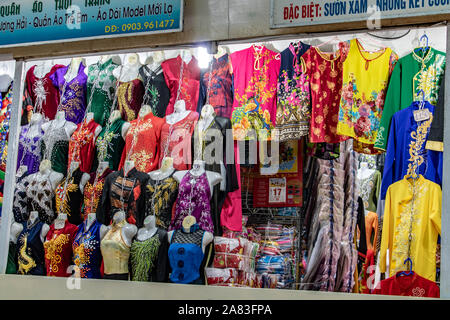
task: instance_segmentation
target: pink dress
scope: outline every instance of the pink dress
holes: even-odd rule
[[[275,123],[276,119],[277,85],[281,62],[279,53],[274,52],[263,46],[254,46],[231,54],[231,59],[234,77],[234,97],[232,117],[233,132],[235,140],[249,140],[252,138],[247,137],[248,130],[254,129],[260,138],[269,138]]]

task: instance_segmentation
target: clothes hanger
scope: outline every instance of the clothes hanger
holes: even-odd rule
[[[406,276],[413,275],[414,273],[412,269],[412,261],[410,257],[409,257],[404,261],[404,265],[405,264],[409,263],[409,271],[403,271],[397,274],[397,277],[402,276]]]
[[[364,40],[368,42],[368,43],[375,44],[380,47],[382,48],[380,49],[384,49],[387,47],[384,44],[374,39],[367,37],[367,35],[372,35],[369,33],[365,34],[362,34],[359,38],[358,36],[357,40]],[[362,45],[361,41],[359,41],[361,44]],[[364,48],[363,48],[364,50],[366,49]]]
[[[342,42],[342,40],[337,36],[333,36],[331,39],[320,44],[314,46],[317,48],[321,47],[334,41]]]

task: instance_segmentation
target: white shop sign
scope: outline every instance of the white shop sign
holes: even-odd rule
[[[373,28],[380,19],[399,18],[450,13],[450,0],[315,0],[311,1],[293,0],[271,0],[271,28],[276,28],[338,23],[361,21],[368,21],[368,29]]]

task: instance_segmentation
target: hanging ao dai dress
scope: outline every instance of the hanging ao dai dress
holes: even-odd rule
[[[430,118],[424,121],[418,122],[414,119],[414,111],[419,109],[421,102],[413,102],[411,106],[396,113],[392,118],[387,149],[380,194],[381,200],[385,199],[386,193],[390,185],[402,179],[405,175],[418,174],[422,174],[425,178],[438,184],[442,185],[443,156],[442,152],[428,150],[425,148],[434,114],[435,107],[426,101],[423,109],[428,109],[430,113]]]
[[[60,93],[57,87],[55,87],[52,81],[52,77],[57,70],[65,66],[57,64],[46,74],[42,78],[38,78],[35,74],[36,65],[31,67],[28,71],[26,77],[26,88],[28,95],[31,99],[32,107],[34,108],[34,112],[41,113],[50,120],[54,120],[60,100]]]
[[[96,137],[95,132],[99,126],[92,118],[88,123],[85,119],[82,123],[81,122],[78,126],[74,133],[73,133],[69,142],[68,161],[68,168],[70,168],[72,162],[79,162],[79,167],[81,171],[90,174],[95,154],[95,145]]]
[[[60,68],[53,74],[50,77],[54,85],[59,89],[60,97],[60,103],[58,107],[58,111],[64,111],[66,120],[77,124],[81,123],[84,117],[86,109],[86,104],[87,76],[84,70],[86,68],[83,62],[81,62],[76,76],[68,82],[65,77],[69,69],[70,65]]]
[[[390,75],[398,59],[398,55],[389,48],[385,48],[376,52],[369,52],[364,49],[358,39],[354,39],[347,43],[341,43],[341,58],[343,62],[343,76],[342,95],[340,100],[339,113],[339,120],[337,128],[338,134],[354,138],[354,150],[358,152],[372,154],[379,153],[373,148],[379,128],[385,100],[386,92]]]
[[[281,65],[278,83],[277,100],[276,133],[280,141],[294,140],[302,137],[308,135],[309,131],[310,117],[311,112],[309,80],[307,75],[302,71],[306,68],[302,64],[301,56],[311,47],[301,42],[298,45],[290,44],[288,48],[281,52]]]
[[[315,47],[311,47],[301,58],[304,60],[306,68],[305,72],[310,80],[311,96],[311,105],[310,142],[315,143],[338,143],[347,140],[349,137],[340,136],[337,131],[339,108],[339,103],[341,95],[343,66],[340,58],[341,54],[340,49],[335,53],[324,53]]]
[[[200,115],[203,107],[206,104],[208,97],[209,92],[209,104],[213,106],[217,116],[225,117],[229,119],[231,118],[233,103],[233,84],[231,63],[229,55],[225,54],[217,59],[213,57],[211,64],[201,76],[200,87],[200,93],[197,110]]]
[[[380,253],[380,269],[382,273],[389,272],[389,276],[393,276],[399,271],[404,271],[406,267],[403,263],[409,256],[413,263],[411,269],[421,276],[432,281],[436,281],[436,251],[438,236],[441,232],[441,215],[442,193],[440,186],[420,175],[416,180],[405,177],[390,186],[386,195],[385,210],[383,218],[383,223]],[[389,270],[387,270],[386,261],[388,248],[389,250]],[[411,238],[410,254],[408,257],[409,235]]]
[[[118,66],[111,57],[110,59],[103,63],[99,62],[89,66],[88,70],[87,91],[87,102],[90,103],[88,112],[94,112],[94,121],[103,127],[109,117],[114,98],[116,86],[116,79],[113,74],[113,72]]]
[[[375,148],[385,151],[389,135],[389,130],[392,116],[398,111],[402,110],[410,106],[413,101],[421,101],[424,97],[424,100],[429,102],[433,105],[437,104],[438,95],[445,69],[445,53],[430,47],[428,51],[423,52],[421,48],[415,49],[409,54],[399,59],[393,70],[389,83],[379,130],[375,144]],[[425,98],[420,92],[421,89],[425,92]]]
[[[259,139],[265,140],[270,139],[276,119],[277,85],[281,62],[279,53],[274,52],[263,46],[259,47],[254,45],[251,47],[231,54],[231,59],[234,78],[234,98],[232,116],[233,135],[235,140],[250,140],[254,139],[251,129],[254,130]]]
[[[119,169],[123,168],[126,160],[133,161],[138,171],[147,173],[154,170],[158,167],[161,152],[159,147],[161,135],[161,130],[165,120],[154,116],[151,112],[144,117],[131,121],[129,130],[128,130],[125,141],[125,147],[123,151]]]
[[[175,58],[166,60],[162,64],[164,74],[166,83],[170,90],[170,99],[166,109],[166,115],[172,114],[174,111],[174,107],[176,100],[184,100],[186,104],[186,110],[196,111],[198,102],[200,82],[200,69],[197,60],[193,55],[189,63],[186,63],[179,55]],[[178,97],[178,92],[180,84],[180,79],[181,67],[183,64],[182,78],[180,92]]]
[[[166,109],[169,102],[170,96],[170,91],[166,83],[163,71],[161,66],[152,69],[145,65],[140,68],[139,73],[143,80],[145,89],[143,105],[150,105],[152,109],[154,115],[160,118],[164,118],[166,113]]]
[[[83,221],[81,213],[81,209],[83,201],[83,195],[80,188],[80,183],[84,174],[79,168],[74,171],[70,177],[65,177],[57,187],[55,191],[56,207],[57,212],[60,213],[66,214],[69,222],[75,225],[79,225]]]

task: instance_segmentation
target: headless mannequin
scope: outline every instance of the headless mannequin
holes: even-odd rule
[[[201,176],[202,174],[206,172],[207,177],[210,189],[210,193],[212,197],[214,186],[222,181],[222,177],[220,174],[213,172],[209,171],[205,171],[205,161],[201,160],[195,160],[192,169],[189,171],[185,170],[183,171],[179,171],[174,173],[174,177],[180,184],[187,172],[188,172],[197,177]]]
[[[162,161],[161,168],[157,170],[148,173],[151,179],[156,181],[163,180],[170,176],[175,170],[173,166],[173,158],[167,157],[165,157]]]
[[[84,173],[80,181],[79,186],[81,193],[85,192],[84,191],[84,188],[86,184],[89,180],[90,179],[90,175],[86,173]],[[71,162],[69,170],[69,177],[72,177],[73,173],[79,168],[79,162],[74,161],[72,162]]]
[[[16,222],[14,222],[11,227],[11,232],[14,230],[14,232],[16,243],[19,235],[23,230],[23,225]],[[46,224],[44,224],[41,230],[40,237],[40,238],[43,244],[45,242],[45,238],[50,228],[50,226]],[[33,211],[31,212],[27,222],[28,225],[32,225],[38,218],[38,213],[37,211]],[[14,234],[12,233],[11,233],[11,237]]]
[[[127,176],[130,171],[135,167],[135,162],[133,161],[128,160],[126,161],[125,162],[123,170],[124,168],[124,176]]]
[[[84,121],[85,123],[89,123],[94,117],[94,113],[90,112],[89,113],[88,112]],[[102,130],[102,128],[100,125],[96,128],[95,133],[95,137],[96,139],[101,132]]]
[[[213,106],[209,104],[207,104],[203,106],[200,119],[197,124],[198,127],[200,132],[205,131],[210,125],[213,122],[216,115]]]
[[[136,235],[137,240],[142,241],[149,239],[155,235],[158,229],[156,226],[156,219],[154,215],[150,215],[145,218],[144,223],[144,227],[138,230],[137,237]]]
[[[29,129],[27,133],[27,137],[31,139],[39,135],[40,135],[41,127],[41,123],[43,119],[42,115],[39,113],[33,113],[30,120],[30,125]]]
[[[184,100],[179,100],[175,103],[174,108],[174,112],[166,117],[166,121],[167,123],[172,125],[184,119],[189,115],[191,111],[187,110],[186,109],[186,104]]]
[[[148,114],[152,113],[152,108],[148,105],[143,105],[140,110],[138,116],[141,119],[148,115]]]
[[[65,116],[65,112],[63,111],[58,111],[56,115],[54,120],[47,122],[41,126],[45,134],[50,127],[53,130],[60,129],[58,128],[64,127],[68,137],[69,137],[74,133],[78,126],[74,123],[69,121],[66,121]]]
[[[38,78],[43,78],[46,74],[50,72],[54,64],[53,61],[49,60],[46,60],[41,63],[42,64],[36,65],[36,66],[34,70],[34,75]]]
[[[109,120],[109,124],[111,124],[118,119],[121,118],[121,114],[120,111],[116,110],[115,110],[111,113]],[[123,139],[127,138],[126,137],[126,135],[131,125],[129,122],[125,122],[122,127],[121,136],[122,134]]]
[[[119,68],[116,68],[113,72],[113,74],[119,81],[124,82],[129,82],[133,80],[138,79],[142,80],[139,74],[139,69],[140,69],[142,65],[140,62],[139,55],[135,53],[132,53],[127,56],[125,64]]]
[[[79,71],[80,65],[82,62],[86,67],[86,60],[83,58],[73,58],[65,75],[64,78],[66,82],[70,82],[71,81],[77,76]]]
[[[186,233],[190,233],[191,226],[195,224],[197,222],[196,221],[195,217],[191,216],[187,216],[183,221],[182,227],[184,232]],[[205,231],[202,241],[202,252],[205,253],[205,250],[208,244],[209,244],[213,241],[214,237],[214,236],[211,232]],[[168,240],[170,244],[175,230],[168,232]]]
[[[64,175],[60,173],[56,172],[51,169],[51,162],[48,160],[43,160],[40,165],[39,170],[39,174],[44,177],[43,180],[46,180],[47,175],[48,176],[51,183],[52,189],[55,190],[60,183],[64,177]]]
[[[23,225],[16,222],[14,222],[11,224],[10,231],[10,241],[14,243],[15,244],[17,244],[17,241],[19,236],[23,229]]]
[[[360,169],[357,172],[357,178],[360,180],[365,179],[371,176],[375,171],[376,170],[370,169],[369,170],[368,163],[364,162],[363,161],[360,165]]]
[[[198,129],[199,133],[202,133],[206,131],[215,119],[216,116],[215,111],[213,106],[209,104],[207,104],[203,106],[200,119],[197,124]],[[223,161],[220,161],[221,171],[222,180],[221,183],[220,190],[224,191],[226,188],[226,169],[224,164]],[[200,155],[202,160],[204,155]],[[202,145],[202,141],[200,141],[200,145]],[[204,149],[199,151],[204,152]]]
[[[60,213],[57,217],[54,222],[54,226],[56,230],[59,230],[64,228],[66,223],[67,218],[67,214],[65,214]]]
[[[93,223],[96,219],[96,213],[89,213],[87,217],[86,218],[86,226],[85,230],[89,230],[89,229]],[[100,230],[100,239],[103,239],[106,234],[109,230],[110,229],[106,226],[105,225],[101,225]]]
[[[162,62],[166,60],[165,55],[163,51],[157,51],[150,55],[149,56],[146,60],[145,63],[148,67],[151,70],[155,70],[159,67],[160,67]],[[158,74],[162,72],[163,70],[161,69]]]
[[[127,246],[131,248],[132,240],[137,233],[138,231],[137,226],[127,223],[121,228],[121,232],[122,238]],[[126,219],[126,215],[124,211],[118,211],[113,217],[113,221],[116,225],[117,224],[125,220]],[[111,230],[112,226],[106,226],[107,229],[105,233],[100,235],[102,240],[106,234],[109,230]]]

